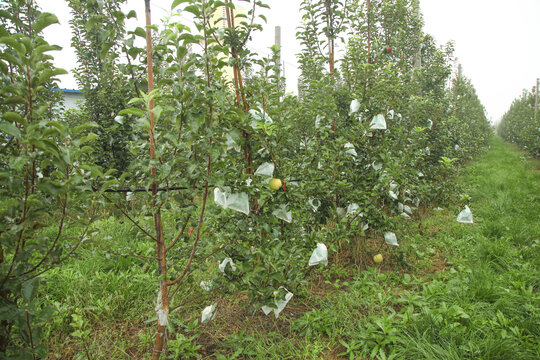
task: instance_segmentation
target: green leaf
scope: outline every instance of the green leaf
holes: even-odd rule
[[[131,12],[130,10],[126,16],[128,19],[133,18],[135,18],[136,20],[137,16],[136,12],[135,10],[131,10]]]
[[[90,142],[95,140],[100,137],[96,134],[91,132],[89,134],[84,137],[80,138],[79,141],[79,146],[85,143]]]
[[[93,122],[88,122],[74,128],[71,132],[72,134],[77,135],[84,131],[89,129],[98,127],[99,126],[97,123]]]
[[[45,52],[52,51],[57,51],[62,49],[62,47],[55,45],[43,44],[45,45],[40,45],[34,48],[33,52],[32,50],[32,55],[41,54]]]
[[[140,117],[137,121],[136,125],[140,128],[144,130],[149,131],[151,130],[151,126],[149,121],[148,118],[144,117]]]
[[[128,101],[128,105],[135,105],[144,103],[144,99],[142,98],[133,98]]]
[[[153,112],[155,117],[155,121],[158,121],[160,117],[163,110],[163,108],[162,107],[158,105],[159,106],[155,106],[152,111]]]
[[[179,46],[177,49],[177,57],[179,58],[183,58],[189,53],[187,47],[183,46]]]
[[[200,35],[194,35],[186,33],[182,34],[178,37],[179,40],[183,40],[185,46],[186,45],[192,43],[199,43],[204,37]]]
[[[128,49],[128,53],[130,57],[134,59],[136,58],[138,54],[143,53],[142,48],[132,47]]]
[[[118,184],[118,181],[116,179],[112,179],[112,180],[107,181],[101,186],[101,190],[102,192],[108,189],[114,184]]]
[[[138,27],[132,32],[130,32],[140,37],[145,38],[146,38],[146,32],[143,28],[139,27]]]
[[[172,10],[178,6],[180,4],[185,2],[189,2],[191,0],[174,0],[171,5],[171,10]]]
[[[0,18],[8,19],[12,18],[11,17],[10,13],[4,10],[0,10]],[[9,36],[9,32],[3,27],[0,26],[0,37]]]
[[[190,6],[186,6],[184,10],[191,13],[196,16],[199,17],[201,14],[198,6],[196,5],[188,5]]]
[[[92,147],[88,146],[84,146],[80,149],[80,153],[91,153],[94,149]]]
[[[23,283],[21,291],[23,299],[29,304],[32,300],[37,294],[39,284],[39,280],[38,278],[34,278],[34,279],[27,281]]]
[[[56,134],[60,135],[64,135],[66,131],[65,128],[60,122],[56,121],[49,121],[48,123],[47,121],[47,126],[50,127],[54,128],[57,130]]]
[[[30,142],[32,143],[42,150],[51,154],[54,156],[59,159],[61,158],[60,152],[56,143],[48,139],[43,139],[40,141]]]
[[[10,123],[2,121],[0,121],[0,130],[5,133],[19,138],[21,137],[21,133],[19,129],[14,125]]]
[[[0,307],[0,320],[8,320],[8,321],[12,320],[16,318],[18,314],[18,310],[16,306],[14,305],[8,305]]]
[[[104,44],[103,42],[102,48],[100,54],[100,58],[105,58],[107,54],[111,48],[111,47],[115,45],[114,42],[105,42]]]
[[[20,104],[24,104],[27,102],[25,98],[21,96],[12,96],[8,97],[4,98],[6,99],[1,99],[3,100],[2,103],[8,105]]]
[[[99,17],[95,16],[93,16],[86,22],[85,27],[85,29],[89,32],[97,25],[101,25],[101,23]]]
[[[23,119],[22,118],[20,115],[20,114],[13,112],[4,112],[1,117],[6,120],[9,121],[19,123],[21,123]]]
[[[49,13],[45,12],[40,14],[39,18],[35,21],[32,27],[33,30],[35,34],[36,34],[40,33],[43,29],[52,24],[59,23],[58,19],[56,15]]]
[[[51,196],[55,196],[62,192],[62,187],[54,182],[48,179],[43,179],[38,185],[37,187],[46,194],[47,194]]]
[[[17,157],[11,157],[9,161],[9,167],[16,171],[22,171],[25,166],[29,160],[27,156],[19,156]]]
[[[4,44],[14,49],[18,54],[21,57],[25,56],[26,50],[26,49],[15,37],[11,36],[7,37],[0,37],[0,44]]]
[[[69,73],[65,70],[60,68],[55,68],[53,69],[46,69],[42,71],[41,72],[38,78],[38,84],[43,84],[49,81],[55,76]]]

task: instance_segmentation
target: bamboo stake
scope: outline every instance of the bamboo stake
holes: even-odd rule
[[[540,78],[537,78],[536,85],[535,105],[534,118],[536,121],[537,117],[538,108],[539,100],[539,92]]]
[[[235,85],[235,89],[237,100],[237,106],[247,114],[249,110],[249,106],[245,94],[240,68],[238,65],[238,56],[237,49],[231,46],[231,54],[235,61],[233,65],[233,70]],[[246,146],[244,150],[244,156],[246,164],[246,174],[253,174],[252,162],[252,158],[249,135],[250,134],[243,130],[243,136],[246,140]],[[233,32],[235,27],[234,20],[234,11],[228,7],[225,8],[227,25]],[[228,4],[231,0],[226,0],[225,3]],[[258,201],[254,200],[254,204],[256,205]]]
[[[161,215],[160,209],[156,202],[157,190],[157,184],[154,179],[151,186],[152,190],[154,214],[154,226],[156,233],[156,254],[158,258],[158,267],[161,271],[160,289],[156,306],[156,310],[158,318],[158,323],[155,343],[151,359],[154,360],[159,360],[160,356],[163,351],[164,345],[166,341],[166,329],[168,320],[169,308],[169,301],[167,291],[167,275],[166,256]],[[150,94],[153,90],[153,73],[152,50],[152,35],[150,26],[152,25],[151,19],[150,0],[145,0],[146,26],[146,40],[147,56],[148,78],[148,93]],[[153,110],[155,101],[151,99],[148,106],[148,110],[150,123],[149,139],[150,145],[150,159],[155,160],[155,140],[154,136],[155,120]],[[156,176],[156,169],[153,163],[150,171],[152,176]]]

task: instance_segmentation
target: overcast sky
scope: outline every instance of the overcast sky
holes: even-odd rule
[[[420,0],[425,26],[425,32],[432,34],[440,45],[452,39],[455,44],[455,54],[462,65],[464,73],[472,82],[492,122],[496,122],[507,111],[513,100],[521,94],[522,90],[532,88],[540,74],[540,42],[538,38],[540,31],[540,0]],[[300,0],[266,0],[272,9],[264,12],[268,19],[263,32],[255,35],[253,40],[248,46],[259,54],[269,54],[268,47],[274,43],[274,26],[281,26],[282,38],[282,52],[289,91],[295,91],[298,73],[296,54],[300,51],[299,42],[295,39],[296,29],[300,21],[299,6]],[[69,10],[64,0],[37,0],[43,11],[54,12],[62,24],[48,27],[46,35],[47,40],[64,48],[60,55],[55,55],[57,66],[70,70],[76,66],[76,57],[70,48]],[[153,21],[157,22],[169,11],[172,0],[152,0]],[[139,17],[137,26],[144,26],[144,0],[128,0],[127,9],[136,9]],[[65,88],[77,88],[76,82],[70,74],[61,77],[61,86]]]

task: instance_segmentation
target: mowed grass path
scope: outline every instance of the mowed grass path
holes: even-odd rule
[[[448,262],[453,266],[438,279],[424,284],[418,294],[427,304],[420,307],[420,313],[415,319],[402,325],[395,353],[399,359],[540,359],[540,232],[540,162],[531,160],[495,136],[490,143],[490,150],[467,167],[461,179],[464,185],[464,193],[469,195],[475,223],[471,225],[460,224],[455,221],[455,212],[447,218],[448,223],[433,235],[435,239],[425,238],[426,245],[433,240],[441,249],[446,249]],[[445,220],[444,215],[430,220],[436,226]]]
[[[540,359],[540,174],[540,162],[529,159],[495,136],[490,143],[490,150],[464,168],[457,180],[456,204],[444,206],[442,211],[428,210],[421,220],[423,232],[419,230],[418,218],[404,223],[397,233],[402,253],[387,245],[381,251],[385,259],[379,266],[370,261],[372,253],[365,254],[363,266],[352,265],[347,255],[331,253],[329,267],[312,269],[309,287],[299,288],[278,319],[242,309],[239,303],[243,298],[237,294],[218,296],[204,292],[195,280],[182,294],[183,308],[172,316],[168,359],[444,359],[499,360]],[[114,261],[98,253],[103,249],[90,246],[79,253],[78,257],[47,275],[43,293],[59,310],[51,335],[49,359],[145,359],[150,355],[154,329],[152,320],[155,282],[151,271],[145,271],[143,260],[118,258]],[[127,246],[132,231],[128,225],[113,217],[99,224],[101,241],[108,241],[112,247]],[[218,314],[212,322],[201,327],[198,323],[202,307],[218,301]],[[467,203],[473,212],[474,224],[461,224],[456,221],[457,214]],[[152,248],[138,250],[151,254]]]

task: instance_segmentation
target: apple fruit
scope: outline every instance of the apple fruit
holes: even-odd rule
[[[389,45],[386,49],[386,53],[388,53],[388,54],[392,52],[392,47],[390,46]]]
[[[282,182],[281,180],[276,178],[272,178],[269,182],[270,188],[273,190],[279,190],[282,186]]]
[[[378,254],[374,256],[373,257],[373,261],[376,263],[381,263],[383,261],[383,257],[382,254]]]

